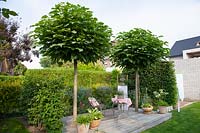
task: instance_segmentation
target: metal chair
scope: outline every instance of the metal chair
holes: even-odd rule
[[[88,100],[90,104],[93,108],[97,108],[101,111],[103,112],[103,109],[104,105],[99,103],[94,97],[88,97]]]

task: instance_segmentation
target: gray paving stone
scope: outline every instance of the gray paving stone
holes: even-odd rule
[[[121,114],[117,117],[107,116],[102,120],[100,126],[96,129],[90,130],[89,133],[140,133],[140,132],[152,127],[153,127],[171,118],[172,116],[172,114],[171,113],[163,114],[159,114],[155,112],[151,114],[144,114],[140,111],[139,113],[134,112],[133,109],[128,111],[128,113],[126,112]],[[76,133],[76,126],[71,126],[70,122],[71,124],[72,117],[67,117],[62,120],[65,125],[65,128],[63,129],[63,133]]]

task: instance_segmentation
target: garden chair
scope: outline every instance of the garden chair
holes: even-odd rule
[[[101,112],[103,109],[104,105],[103,104],[99,104],[99,102],[93,97],[88,97],[88,100],[90,104],[93,108],[98,108]]]

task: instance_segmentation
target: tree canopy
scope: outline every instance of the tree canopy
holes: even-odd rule
[[[61,3],[56,5],[48,15],[43,16],[39,22],[34,25],[35,28],[34,33],[34,37],[38,39],[38,44],[40,47],[40,51],[44,56],[48,56],[57,61],[58,63],[60,60],[65,61],[70,61],[77,60],[86,63],[92,62],[96,62],[97,60],[102,58],[105,54],[105,53],[109,51],[110,43],[109,44],[111,33],[111,29],[107,26],[100,22],[96,18],[92,16],[92,12],[87,8],[79,5],[75,5],[68,3],[61,2]]]
[[[154,63],[159,60],[164,59],[168,56],[169,52],[169,48],[165,48],[167,44],[167,42],[160,40],[160,36],[153,35],[151,31],[138,28],[136,28],[126,32],[120,32],[116,39],[116,46],[113,47],[112,52],[111,58],[115,65],[129,70],[136,70],[143,69]]]

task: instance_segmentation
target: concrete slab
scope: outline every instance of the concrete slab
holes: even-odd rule
[[[141,110],[139,111],[141,112],[134,112],[133,108],[128,111],[129,112],[117,113],[119,115],[111,116],[106,116],[101,122],[100,126],[96,129],[90,130],[89,133],[140,133],[140,132],[155,126],[171,118],[172,116],[172,114],[171,113],[163,114],[159,114],[156,112],[151,113],[153,114],[143,114]],[[63,131],[63,133],[76,133],[76,127],[71,124],[72,117],[68,117],[63,119],[64,123],[65,121],[65,128]]]

